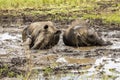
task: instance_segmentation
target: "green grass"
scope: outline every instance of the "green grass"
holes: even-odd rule
[[[110,2],[104,2],[102,1],[107,1],[105,0],[0,0],[0,10],[16,10],[16,12],[14,13],[3,13],[5,14],[20,15],[18,14],[32,15],[50,15],[48,14],[55,16],[54,18],[58,20],[69,19],[74,19],[80,16],[81,15],[83,16],[81,17],[87,18],[94,19],[98,18],[103,19],[106,24],[106,22],[109,23],[120,23],[120,2],[116,2],[118,0],[110,0],[114,2],[113,4],[114,5],[107,8],[103,9],[98,8],[102,5],[98,5],[97,2],[100,1],[98,2],[103,2],[102,4],[107,4]],[[27,8],[28,9],[35,9],[33,10],[27,11],[23,10]],[[112,10],[116,10],[115,12],[111,12]],[[18,12],[20,9],[21,11],[18,13]],[[117,6],[115,6],[116,4],[117,3]],[[95,11],[98,10],[100,11]],[[98,14],[99,13],[101,14]]]
[[[86,14],[83,16],[85,19],[89,19],[87,18],[92,19],[100,19],[104,20],[104,23],[120,23],[120,16],[119,12],[115,12],[117,13],[108,13],[110,14],[105,13],[94,15],[96,14]]]
[[[72,5],[70,6],[74,5],[73,6],[81,5],[82,4],[83,6],[83,2],[85,6],[85,3],[90,3],[91,1],[91,3],[96,1],[98,0],[0,0],[0,9],[14,9],[18,8],[16,9],[30,8],[38,8],[39,7],[40,8],[44,6],[45,7],[58,6],[62,6],[63,4],[66,5]]]

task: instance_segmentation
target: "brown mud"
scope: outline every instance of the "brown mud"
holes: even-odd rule
[[[7,23],[2,21],[1,23],[0,30],[0,60],[1,64],[0,68],[3,69],[5,68],[3,64],[7,64],[8,66],[6,67],[15,69],[13,71],[16,75],[14,76],[7,74],[8,72],[4,73],[0,74],[1,76],[1,78],[6,77],[17,77],[17,74],[19,75],[21,74],[26,75],[23,73],[29,73],[29,71],[26,71],[30,68],[26,65],[30,64],[29,63],[30,60],[31,62],[30,66],[31,65],[33,65],[31,68],[32,70],[36,70],[43,73],[43,76],[41,77],[37,74],[35,75],[38,75],[37,78],[44,79],[46,76],[54,74],[53,77],[55,74],[66,74],[59,79],[64,78],[65,80],[67,75],[68,77],[70,76],[68,74],[72,73],[75,74],[75,73],[78,75],[87,74],[87,72],[81,71],[79,70],[87,70],[91,68],[95,63],[97,60],[103,57],[111,58],[114,62],[115,61],[118,63],[120,63],[120,61],[116,61],[116,59],[120,58],[120,35],[119,37],[120,31],[113,27],[114,28],[107,28],[102,25],[95,24],[95,27],[105,40],[110,40],[113,44],[113,45],[98,47],[100,46],[84,47],[79,47],[77,48],[71,47],[64,45],[63,41],[62,40],[62,36],[61,34],[61,38],[58,44],[52,48],[47,50],[26,50],[23,45],[21,37],[21,32],[26,25],[27,27],[29,23],[24,23],[19,20],[18,21],[16,20],[18,22],[10,22],[10,24]],[[61,24],[61,25],[56,27],[58,27],[62,29],[66,29],[64,28],[59,26],[67,26],[66,25],[59,22],[55,24]],[[51,77],[47,77],[47,78],[52,80]],[[102,64],[100,65],[98,66],[98,65],[95,67],[100,67]],[[101,76],[101,72],[98,72],[100,76]],[[16,70],[20,72],[18,73],[16,71]],[[12,71],[10,68],[9,72],[11,70]],[[55,77],[56,79],[57,75]]]
[[[17,79],[19,80],[18,76],[22,75],[22,78],[31,73],[30,77],[34,80],[54,80],[67,80],[69,79],[74,80],[78,80],[82,79],[84,80],[87,78],[82,78],[79,76],[90,78],[90,80],[96,78],[99,80],[104,76],[106,77],[106,76],[112,80],[114,79],[119,80],[120,76],[120,66],[116,67],[117,66],[110,67],[108,66],[115,65],[119,65],[120,63],[120,30],[120,24],[112,24],[114,23],[107,24],[103,23],[102,19],[93,19],[89,21],[91,21],[91,25],[94,25],[94,27],[102,36],[105,40],[110,40],[113,44],[114,45],[102,46],[81,47],[76,48],[67,46],[63,43],[62,38],[62,33],[60,40],[58,44],[52,48],[47,50],[26,50],[25,46],[23,46],[22,37],[21,33],[22,33],[23,28],[27,26],[32,22],[39,21],[44,21],[49,20],[55,22],[56,27],[60,29],[64,29],[68,27],[70,23],[73,19],[68,18],[74,15],[71,13],[66,15],[66,14],[57,13],[55,14],[38,14],[34,15],[28,14],[24,14],[24,11],[28,12],[37,9],[24,9],[26,10],[1,10],[0,13],[0,65],[0,78],[4,80],[14,80],[13,78]],[[59,15],[68,17],[65,19],[56,18],[56,16],[61,16]],[[103,4],[104,3],[98,3],[104,6],[99,7],[102,9],[108,7]],[[108,72],[109,70],[116,75],[112,75]],[[75,14],[78,16],[76,17],[81,17],[81,14]],[[85,13],[90,13],[93,11],[89,11]],[[81,13],[82,12],[78,11],[77,13]],[[47,11],[49,10],[51,9],[47,9]],[[45,10],[42,11],[46,11],[46,8]],[[99,10],[101,9],[96,9]],[[16,14],[18,15],[13,15]]]

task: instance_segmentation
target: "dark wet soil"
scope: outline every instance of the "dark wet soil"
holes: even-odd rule
[[[86,73],[79,70],[85,70],[89,69],[94,66],[99,67],[102,65],[95,65],[96,61],[100,59],[100,61],[102,57],[107,57],[102,61],[107,60],[109,63],[109,59],[106,58],[110,58],[110,60],[114,61],[120,64],[119,57],[120,59],[120,35],[119,37],[120,30],[119,32],[120,29],[118,24],[115,24],[114,26],[110,24],[109,27],[106,27],[106,25],[101,23],[99,20],[92,20],[90,21],[94,22],[94,26],[106,41],[107,40],[112,41],[113,45],[103,46],[82,47],[75,48],[64,45],[63,41],[62,40],[62,33],[60,40],[58,44],[52,48],[47,50],[27,50],[23,45],[21,37],[21,31],[22,31],[24,27],[28,26],[32,21],[31,21],[33,17],[24,19],[24,17],[16,18],[14,21],[14,18],[8,19],[9,15],[8,17],[1,18],[0,32],[0,69],[5,69],[4,64],[8,64],[7,65],[11,70],[11,68],[15,69],[13,71],[14,73],[19,75],[21,74],[26,75],[23,73],[28,73],[32,70],[37,70],[38,72],[42,72],[42,73],[38,75],[42,75],[42,77],[38,76],[40,79],[44,79],[44,76],[47,76],[45,75],[49,76],[50,74],[51,72],[56,78],[55,74],[68,74],[72,73],[75,74],[75,73],[81,75],[82,73],[87,74],[88,74],[86,71]],[[70,21],[69,21],[64,24],[63,25],[64,20],[63,22],[57,21],[55,21],[56,25],[58,25],[57,27],[61,29],[65,29]],[[6,77],[10,77],[8,71],[6,75],[5,73],[0,74],[1,77],[0,78]],[[49,78],[50,77],[48,77],[48,80],[53,80]],[[101,75],[101,72],[99,72],[97,73]],[[66,77],[60,77],[62,78],[66,79]],[[17,71],[21,72],[19,73],[15,72]],[[11,76],[13,77],[17,77],[17,75],[15,76]],[[120,73],[120,69],[117,70],[119,70],[118,72]],[[34,73],[37,75],[39,73]],[[68,75],[67,75],[68,77],[70,76]],[[99,21],[99,25],[98,23]]]

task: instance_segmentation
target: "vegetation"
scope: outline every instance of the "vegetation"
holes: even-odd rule
[[[0,79],[4,77],[14,77],[23,76],[23,75],[22,71],[15,69],[17,68],[11,67],[10,66],[6,64],[1,64],[0,62]]]
[[[120,2],[119,2],[116,0],[0,0],[0,10],[8,10],[12,11],[10,12],[7,12],[3,14],[3,12],[0,13],[1,14],[5,15],[7,14],[11,14],[15,16],[22,15],[20,14],[25,14],[26,16],[31,15],[35,16],[36,15],[46,15],[49,20],[51,20],[53,19],[61,21],[62,20],[72,20],[79,17],[87,18],[92,19],[96,19],[98,18],[103,20],[108,23],[120,23]],[[14,10],[15,11],[13,11],[10,10]],[[50,17],[48,16],[51,15]]]
[[[99,0],[0,0],[0,9],[14,9],[18,8],[16,9],[30,8],[35,8],[48,7],[55,6],[53,7],[58,6],[68,5],[73,6],[79,6],[82,2],[82,6],[84,2],[84,6],[86,3],[92,3],[97,1]]]

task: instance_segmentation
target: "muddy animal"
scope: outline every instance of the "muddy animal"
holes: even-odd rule
[[[36,22],[29,24],[31,25],[27,27],[23,30],[22,35],[22,39],[25,44],[29,45],[29,48],[34,49],[47,49],[51,48],[58,43],[61,32],[61,31],[56,28],[53,23],[54,22],[48,21],[44,21],[46,22]]]
[[[90,27],[88,22],[86,20],[80,19],[76,19],[76,20],[72,22],[72,23],[64,32],[63,37],[63,41],[65,44],[65,45],[78,47],[85,46],[102,46],[109,45],[113,44],[109,41],[104,41],[94,28]]]

